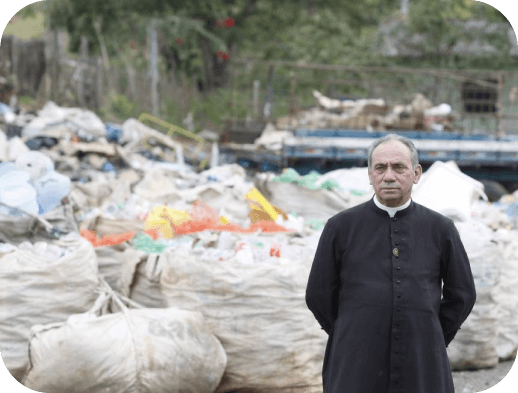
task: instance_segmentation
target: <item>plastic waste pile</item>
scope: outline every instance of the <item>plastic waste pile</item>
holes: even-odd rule
[[[452,111],[452,107],[446,103],[434,106],[432,102],[420,93],[415,94],[412,102],[406,104],[398,103],[390,105],[381,99],[338,100],[327,97],[315,90],[313,94],[319,106],[304,111],[300,111],[297,115],[282,117],[277,120],[276,127],[280,130],[289,130],[293,128],[316,128],[321,129],[332,128],[359,129],[380,131],[393,129],[404,130],[453,131],[455,127],[456,114]],[[271,140],[275,134],[270,129],[268,135]]]
[[[341,169],[323,174],[312,172],[304,176],[289,168],[278,174],[259,173],[252,177],[238,164],[218,165],[216,144],[198,152],[182,139],[166,135],[132,118],[121,124],[100,124],[91,112],[48,104],[38,115],[14,114],[9,125],[20,127],[18,136],[0,133],[0,284],[0,318],[9,322],[0,326],[0,348],[9,371],[27,386],[38,391],[118,391],[143,380],[141,391],[165,392],[183,390],[222,392],[237,390],[315,392],[321,383],[321,366],[327,340],[304,303],[305,282],[324,224],[332,215],[373,198],[366,168]],[[424,173],[411,198],[453,219],[466,243],[481,298],[460,342],[450,348],[451,363],[460,368],[493,367],[498,361],[512,355],[518,346],[516,331],[517,274],[508,273],[516,270],[518,192],[491,204],[484,198],[483,185],[463,174],[454,163],[437,163]],[[322,107],[354,116],[386,106],[383,102],[337,103],[320,97]],[[432,117],[446,111],[446,107],[435,109],[422,97],[416,97],[412,106]],[[267,135],[258,143],[270,148],[280,141]],[[484,361],[475,358],[475,348],[484,348]],[[201,161],[212,162],[209,169],[201,170]],[[147,353],[145,361],[140,362],[138,353]]]

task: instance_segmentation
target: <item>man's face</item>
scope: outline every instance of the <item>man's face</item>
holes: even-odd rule
[[[398,141],[391,141],[380,144],[373,152],[372,157],[372,169],[369,168],[368,173],[378,199],[383,205],[390,207],[397,207],[406,203],[410,197],[413,184],[418,182],[422,173],[422,168],[419,164],[414,171],[412,167],[411,159],[409,147]]]

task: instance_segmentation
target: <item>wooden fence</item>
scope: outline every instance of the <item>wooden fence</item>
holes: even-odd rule
[[[88,41],[83,38],[79,55],[75,60],[65,54],[66,36],[62,31],[55,30],[48,33],[47,39],[24,40],[11,36],[3,35],[0,50],[0,75],[8,79],[13,84],[16,94],[37,97],[43,100],[52,100],[63,106],[78,106],[96,110],[107,104],[106,100],[113,94],[123,95],[146,111],[158,115],[162,97],[180,97],[180,92],[185,86],[173,86],[168,80],[167,76],[158,72],[157,62],[158,54],[154,50],[153,70],[145,72],[136,72],[132,64],[106,66],[101,56],[91,56],[88,52]],[[156,41],[156,35],[152,36]]]

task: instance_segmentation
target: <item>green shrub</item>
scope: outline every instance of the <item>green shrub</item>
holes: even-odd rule
[[[110,110],[118,119],[125,120],[129,118],[135,118],[139,116],[140,112],[137,104],[130,101],[125,95],[115,94],[110,97]]]

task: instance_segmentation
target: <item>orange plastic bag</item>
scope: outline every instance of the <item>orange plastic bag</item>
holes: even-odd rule
[[[81,228],[80,232],[81,236],[88,240],[91,244],[95,247],[107,246],[116,245],[132,240],[135,235],[135,232],[128,232],[120,234],[108,235],[104,236],[100,238],[93,232],[85,228]]]
[[[149,229],[144,231],[145,234],[149,236],[154,240],[157,240],[160,236],[160,230],[157,228],[152,228],[154,229]]]
[[[261,230],[266,233],[281,232],[291,231],[290,230],[272,221],[263,220],[253,223],[250,228],[243,228],[236,224],[230,223],[226,224],[222,224],[219,216],[216,211],[202,201],[196,201],[189,213],[191,220],[178,225],[175,229],[177,235],[191,234],[209,229],[209,230],[226,231],[240,233],[251,233]]]
[[[261,231],[267,233],[280,232],[286,232],[293,231],[292,229],[288,229],[274,222],[270,221],[263,220],[252,224],[250,228],[252,233],[259,230],[263,230]]]

